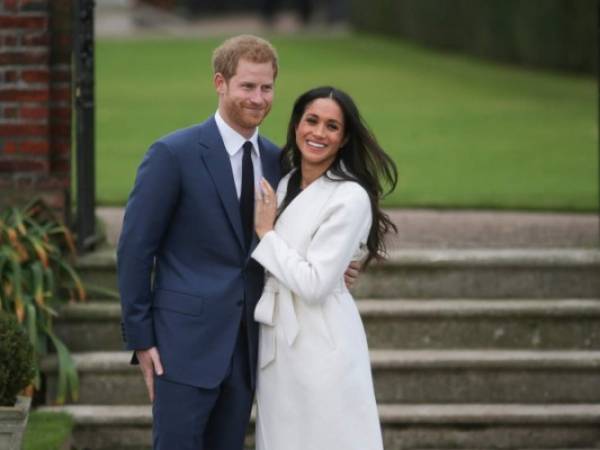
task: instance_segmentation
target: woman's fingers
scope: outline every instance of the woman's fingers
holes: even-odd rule
[[[270,184],[269,183],[265,178],[262,178],[261,181],[261,185],[263,192],[269,195],[274,195],[274,191]]]
[[[261,184],[262,198],[263,202],[268,205],[272,203],[274,203],[275,197],[275,193],[274,191],[266,179],[262,178],[260,184]]]
[[[267,181],[263,178],[260,182],[260,188],[256,195],[255,220],[255,231],[259,238],[261,238],[269,231],[273,229],[273,225],[275,220],[277,204],[276,203],[276,196],[274,191]]]

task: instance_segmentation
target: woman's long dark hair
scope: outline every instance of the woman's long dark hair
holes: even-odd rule
[[[397,232],[396,226],[379,206],[380,199],[395,189],[398,177],[397,170],[394,162],[379,145],[362,118],[352,98],[344,92],[332,87],[326,86],[312,89],[301,95],[294,104],[287,132],[287,140],[281,156],[282,173],[287,173],[295,168],[299,169],[290,178],[286,195],[280,210],[285,209],[301,189],[301,154],[296,142],[296,129],[308,105],[316,99],[329,98],[336,102],[343,112],[345,144],[341,147],[328,170],[334,176],[328,178],[354,181],[360,184],[367,192],[370,198],[373,221],[367,240],[368,255],[364,267],[373,259],[382,259],[386,254],[384,235],[390,231]],[[388,188],[386,193],[384,186]]]

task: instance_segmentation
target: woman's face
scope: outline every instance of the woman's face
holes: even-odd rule
[[[296,138],[296,143],[301,152],[303,167],[310,166],[315,169],[326,170],[334,160],[340,148],[344,144],[345,126],[342,110],[335,101],[329,98],[318,98],[308,104],[295,130]]]

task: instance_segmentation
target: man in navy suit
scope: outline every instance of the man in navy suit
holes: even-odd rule
[[[248,225],[240,197],[250,195],[243,191],[244,176],[257,184],[263,176],[275,187],[280,179],[278,147],[258,134],[257,127],[270,111],[278,65],[276,50],[266,41],[252,36],[238,36],[224,42],[213,54],[214,83],[218,96],[218,111],[202,124],[176,131],[158,140],[151,146],[139,168],[134,186],[128,201],[118,249],[118,274],[122,305],[124,338],[128,349],[135,350],[134,359],[139,361],[153,406],[154,426],[154,448],[161,450],[241,450],[252,406],[257,354],[258,326],[253,319],[253,310],[263,288],[263,269],[248,256],[257,242],[252,223]],[[254,192],[249,199],[254,205]]]
[[[264,274],[261,266],[249,257],[257,242],[253,224],[254,192],[262,176],[274,187],[279,183],[279,148],[257,133],[257,128],[270,110],[278,64],[276,51],[266,40],[244,34],[225,41],[213,54],[214,83],[218,97],[218,109],[214,116],[199,125],[176,131],[156,141],[149,149],[139,168],[133,190],[128,201],[118,249],[118,273],[126,347],[134,352],[133,362],[139,362],[153,405],[154,450],[241,450],[250,414],[256,378],[258,325],[253,319],[253,311],[263,289]],[[357,277],[357,270],[348,268],[347,284]]]

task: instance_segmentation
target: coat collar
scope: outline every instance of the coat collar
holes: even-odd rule
[[[286,228],[291,226],[293,230],[297,226],[307,226],[320,216],[320,211],[327,203],[330,198],[341,184],[337,178],[332,179],[323,174],[304,189],[297,195],[280,215],[275,225],[275,229]],[[278,203],[281,202],[287,193],[287,186],[290,176],[285,176],[282,181],[282,189],[278,190]],[[310,210],[310,214],[305,213]]]

